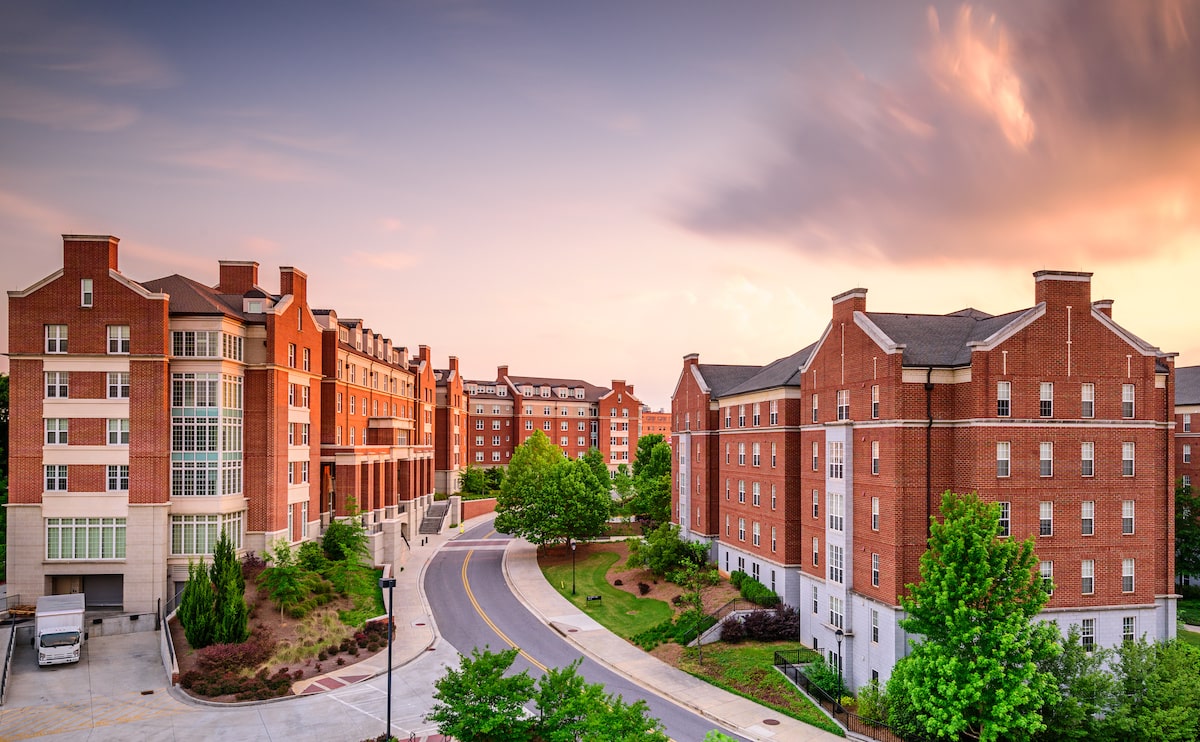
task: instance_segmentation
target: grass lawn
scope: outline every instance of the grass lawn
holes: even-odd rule
[[[544,567],[542,572],[550,584],[585,613],[617,635],[628,638],[653,627],[673,617],[674,611],[670,605],[660,600],[637,597],[608,584],[607,572],[619,558],[618,554],[610,552],[601,552],[578,560],[575,567],[576,596],[571,595],[572,569],[570,564]],[[598,601],[586,601],[587,595],[601,595],[602,599]]]
[[[1183,598],[1178,601],[1177,606],[1177,615],[1179,620],[1190,625],[1200,625],[1200,598]]]
[[[1195,632],[1188,630],[1181,625],[1177,629],[1177,638],[1182,642],[1193,646],[1200,647],[1200,633]]]
[[[698,661],[698,651],[694,648],[687,648],[680,663],[681,669],[713,685],[774,709],[793,718],[839,735],[844,735],[843,730],[835,724],[772,665],[775,650],[793,650],[797,648],[795,642],[784,642],[727,644],[718,642],[703,646],[703,664]],[[801,661],[819,659],[816,653],[801,647]]]

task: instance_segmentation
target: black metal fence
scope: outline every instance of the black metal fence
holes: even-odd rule
[[[800,650],[784,650],[774,652],[774,666],[812,698],[840,724],[852,732],[882,742],[906,742],[901,736],[885,724],[866,720],[846,708],[839,700],[834,698],[813,683],[804,671],[805,664],[800,663]]]
[[[0,706],[4,701],[12,658],[15,646],[16,628],[16,621],[9,618],[8,622],[10,628],[7,642],[2,657],[2,665],[0,665]]]

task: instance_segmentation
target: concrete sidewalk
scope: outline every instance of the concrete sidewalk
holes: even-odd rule
[[[641,686],[654,691],[699,714],[754,740],[784,740],[800,742],[832,742],[843,738],[793,719],[761,705],[708,684],[661,661],[605,629],[557,592],[545,579],[537,563],[536,547],[521,539],[514,539],[505,554],[505,574],[514,594],[534,613],[592,659],[608,666]]]

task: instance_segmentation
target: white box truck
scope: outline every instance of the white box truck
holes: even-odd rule
[[[35,618],[35,632],[33,640],[38,653],[38,662],[40,666],[76,662],[80,659],[82,646],[86,636],[84,629],[84,612],[85,608],[84,593],[42,596],[37,599]]]

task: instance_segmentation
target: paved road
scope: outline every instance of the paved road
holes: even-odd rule
[[[523,651],[514,664],[514,671],[527,670],[537,678],[545,667],[564,667],[583,655],[552,629],[539,621],[513,595],[504,578],[502,566],[503,551],[509,537],[493,533],[490,521],[472,529],[455,541],[447,544],[430,562],[425,577],[425,589],[436,622],[444,639],[467,655],[473,647],[490,646],[493,651],[516,646]],[[668,734],[675,740],[702,740],[707,732],[717,726],[713,722],[685,709],[584,656],[579,672],[590,682],[603,683],[609,693],[621,695],[628,701],[644,698],[649,705],[651,714],[662,721]]]

